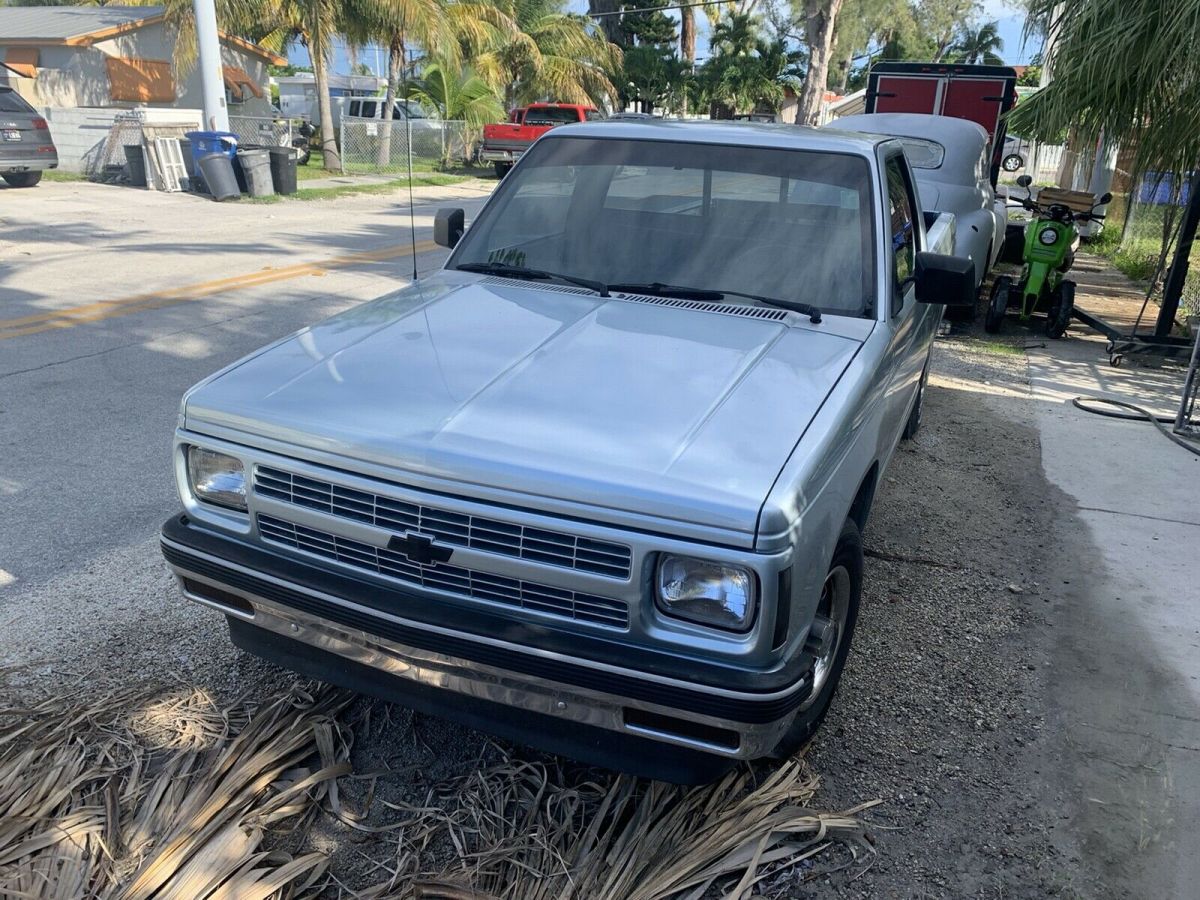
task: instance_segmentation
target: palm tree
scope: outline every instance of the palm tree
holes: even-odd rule
[[[392,130],[390,125],[401,78],[408,61],[407,55],[410,42],[415,41],[428,51],[456,57],[458,47],[441,0],[344,0],[343,22],[345,33],[352,46],[360,46],[376,40],[388,48],[387,85],[383,110],[384,124],[378,149],[377,163],[381,166],[387,165],[390,159]]]
[[[1044,62],[1053,77],[1047,86],[1017,105],[1010,117],[1011,127],[1034,139],[1051,140],[1073,125],[1082,142],[1094,142],[1102,131],[1111,142],[1129,141],[1136,148],[1135,171],[1187,172],[1200,161],[1200,53],[1200,0],[1045,0],[1031,0],[1031,12],[1036,20],[1049,22],[1049,33],[1054,37],[1053,50]]]
[[[427,109],[438,114],[443,121],[461,121],[465,123],[464,148],[472,146],[476,136],[486,123],[503,120],[505,113],[501,100],[495,91],[469,67],[460,67],[457,63],[442,59],[426,60],[421,78],[408,84],[407,97],[418,102]]]
[[[973,29],[968,26],[962,26],[955,43],[951,46],[950,51],[954,56],[955,61],[968,64],[1002,65],[1003,61],[999,54],[1004,48],[1004,43],[998,32],[998,22],[994,21],[983,24],[977,29]]]
[[[490,42],[472,59],[475,70],[483,80],[502,93],[509,107],[543,98],[568,102],[602,104],[618,96],[610,77],[620,69],[621,49],[608,41],[602,29],[588,16],[565,13],[561,0],[494,0],[499,8],[516,23],[517,33]]]
[[[748,13],[729,12],[712,30],[710,40],[712,55],[702,68],[699,79],[701,90],[718,115],[721,107],[728,113],[749,112],[762,102],[777,106],[783,96],[783,89],[792,60],[782,40],[767,41],[762,37],[760,22]]]

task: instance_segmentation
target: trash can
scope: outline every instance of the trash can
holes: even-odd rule
[[[124,145],[124,153],[126,158],[128,175],[131,185],[143,188],[147,186],[147,179],[143,147],[139,144],[136,145]]]
[[[270,196],[275,193],[272,181],[270,155],[266,149],[256,149],[248,150],[242,149],[237,151],[237,158],[244,176],[248,193],[253,197],[263,197]]]
[[[232,161],[238,147],[238,137],[234,133],[214,131],[195,131],[186,133],[186,138],[190,141],[193,160],[198,170],[200,160],[205,156],[212,153],[222,153]]]
[[[275,191],[280,194],[291,194],[297,191],[297,182],[298,162],[296,149],[292,147],[273,147],[268,149],[270,154],[270,169]]]
[[[198,162],[199,169],[209,192],[217,202],[232,199],[238,199],[241,195],[233,169],[233,165],[229,156],[222,152],[213,152],[201,157]]]

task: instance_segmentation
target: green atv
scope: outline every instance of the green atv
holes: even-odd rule
[[[1049,338],[1058,339],[1064,335],[1070,322],[1074,305],[1075,283],[1063,277],[1073,264],[1080,237],[1075,223],[1104,220],[1104,216],[1096,213],[1095,209],[1111,201],[1111,194],[1106,193],[1086,212],[1077,212],[1060,203],[1040,205],[1032,199],[1032,193],[1028,190],[1032,180],[1027,174],[1017,180],[1018,185],[1027,189],[1027,197],[1018,200],[1022,207],[1035,213],[1035,217],[1025,226],[1022,257],[1023,269],[1019,282],[1008,276],[997,276],[991,292],[985,318],[985,330],[991,334],[999,331],[1010,308],[1019,313],[1020,322],[1029,323],[1035,315],[1045,316],[1044,332]]]

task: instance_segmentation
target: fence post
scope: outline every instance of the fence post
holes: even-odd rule
[[[346,124],[344,114],[339,124],[339,139],[340,149],[338,154],[338,158],[341,174],[346,175],[344,155],[346,149],[345,130]]]

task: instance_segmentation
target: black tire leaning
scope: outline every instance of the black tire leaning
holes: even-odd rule
[[[1055,292],[1055,303],[1048,316],[1045,327],[1045,334],[1052,339],[1059,339],[1064,336],[1069,326],[1073,311],[1075,292],[1074,282],[1063,280]]]
[[[846,569],[850,577],[849,601],[845,624],[833,660],[829,675],[818,695],[809,699],[807,707],[800,710],[771,755],[776,758],[787,758],[799,751],[814,735],[828,712],[842,674],[854,635],[860,603],[863,574],[863,552],[860,532],[853,520],[847,519],[843,525],[828,570],[831,575],[840,566]]]
[[[994,334],[999,332],[1003,323],[1010,298],[1013,281],[1010,276],[1000,276],[995,279],[989,299],[984,326],[987,333]]]
[[[18,188],[31,188],[38,184],[42,178],[42,171],[31,171],[29,172],[7,173],[1,176],[11,187]]]
[[[923,396],[928,378],[930,361],[928,355],[918,383],[917,394],[909,416],[901,435],[902,440],[912,440],[919,431],[922,419]]]

